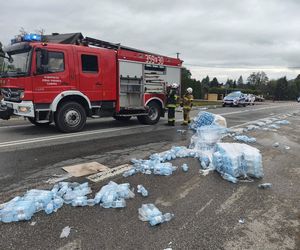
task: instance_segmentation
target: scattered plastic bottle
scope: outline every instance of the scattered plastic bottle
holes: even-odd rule
[[[262,189],[272,188],[270,187],[272,187],[272,183],[261,183],[263,184],[259,184],[258,187]]]
[[[50,214],[53,213],[54,209],[54,207],[53,202],[49,202],[51,203],[48,203],[45,209],[46,214]]]
[[[148,196],[148,192],[146,188],[142,185],[137,185],[137,192],[142,194],[143,197],[147,197]]]
[[[122,198],[117,200],[112,202],[111,205],[112,208],[122,208],[126,207],[126,203],[125,199]]]
[[[165,213],[163,216],[164,223],[165,222],[167,222],[171,220],[174,216],[174,214],[169,213]]]
[[[183,171],[183,172],[187,172],[189,168],[187,164],[185,162],[181,167]]]
[[[136,171],[134,168],[129,169],[131,170],[126,171],[123,173],[123,177],[125,177],[125,178],[133,175],[137,172]]]
[[[158,215],[160,216],[155,216],[150,219],[149,222],[151,226],[154,226],[163,222],[164,222],[164,219],[162,215]]]

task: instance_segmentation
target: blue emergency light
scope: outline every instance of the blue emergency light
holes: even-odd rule
[[[23,41],[30,41],[28,42],[33,41],[40,41],[42,40],[41,35],[37,34],[33,34],[32,33],[28,34],[25,34],[23,38]]]
[[[13,44],[26,41],[27,42],[38,41],[42,41],[42,36],[40,34],[36,34],[30,33],[31,34],[26,34],[22,36],[20,36],[20,35],[15,38],[11,40],[11,44]]]

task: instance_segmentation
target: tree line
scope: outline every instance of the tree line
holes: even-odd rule
[[[286,76],[280,78],[275,80],[274,79],[270,80],[265,72],[254,72],[249,75],[245,81],[241,75],[238,79],[227,79],[226,82],[219,82],[217,78],[213,77],[211,80],[209,76],[204,77],[201,81],[193,78],[190,70],[186,68],[182,68],[181,75],[181,92],[184,93],[187,87],[193,87],[193,94],[196,99],[204,99],[205,94],[212,93],[226,95],[231,92],[239,90],[243,92],[248,94],[263,95],[265,99],[282,100],[295,100],[300,94],[300,73],[296,78],[291,80],[287,80]]]

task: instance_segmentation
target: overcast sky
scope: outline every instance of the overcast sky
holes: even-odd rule
[[[201,79],[207,75],[215,77],[224,82],[228,78],[237,78],[241,74],[245,80],[251,72],[264,70],[270,78],[278,78],[285,75],[290,79],[300,74],[300,0],[156,0],[62,0],[41,1],[37,0],[8,0],[0,3],[0,40],[5,45],[17,34],[21,27],[30,32],[43,28],[47,34],[54,32],[65,33],[82,32],[84,36],[89,36],[138,48],[168,56],[176,56],[176,52],[180,52],[180,56],[185,66],[191,70],[194,78]]]

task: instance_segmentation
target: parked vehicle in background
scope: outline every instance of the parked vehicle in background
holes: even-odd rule
[[[244,94],[246,95],[246,99],[245,100],[248,106],[249,105],[254,105],[254,103],[256,99],[254,95],[252,94]]]
[[[265,100],[263,96],[255,96],[255,101],[260,102],[264,102]]]
[[[241,105],[245,107],[246,105],[246,95],[244,94],[240,91],[236,91],[234,92],[233,92],[224,97],[223,102],[223,107],[228,106],[226,105],[233,106],[239,106]]]

